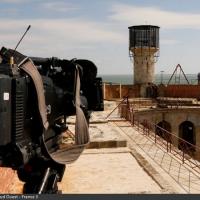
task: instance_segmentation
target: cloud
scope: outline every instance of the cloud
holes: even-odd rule
[[[163,28],[175,29],[182,28],[187,28],[200,29],[200,14],[187,13],[175,12],[163,10],[161,8],[157,7],[144,7],[132,5],[120,4],[115,4],[112,8],[112,14],[110,15],[110,19],[116,22],[124,23],[128,26],[134,25],[145,24],[145,23],[150,24],[157,25]]]
[[[12,16],[20,13],[20,10],[16,8],[10,7],[12,8],[0,8],[0,12],[1,16],[2,14]]]
[[[27,0],[1,0],[1,3],[16,3],[14,4],[20,3],[27,2]]]
[[[78,43],[82,41],[86,42],[90,41],[91,42],[98,43],[103,41],[118,42],[122,42],[123,38],[121,34],[119,33],[114,32],[103,24],[99,23],[95,23],[91,21],[82,20],[76,19],[42,19],[20,20],[15,20],[3,19],[5,20],[0,20],[0,26],[4,28],[3,29],[2,31],[5,32],[5,36],[9,33],[13,33],[13,37],[20,30],[25,30],[26,26],[30,23],[32,26],[32,30],[34,33],[38,33],[43,35],[39,35],[37,34],[36,36],[56,37],[60,36],[65,38],[69,37],[70,39],[67,40],[76,39]],[[2,38],[2,32],[0,34]]]
[[[172,39],[160,39],[160,44],[163,45],[172,45],[181,44],[182,42],[178,40]]]
[[[55,1],[53,2],[46,2],[41,4],[41,7],[44,7],[42,8],[50,11],[61,12],[67,12],[77,10],[81,9],[80,8],[80,7],[74,4],[67,2],[59,1]]]
[[[127,35],[124,39],[124,35],[120,33],[114,31],[104,23],[96,23],[88,20],[74,19],[36,19],[18,20],[0,19],[0,27],[3,27],[3,29],[0,33],[0,46],[6,46],[10,48],[14,48],[14,47],[29,24],[29,22],[32,26],[27,35],[22,43],[19,47],[19,50],[24,49],[28,50],[29,54],[31,53],[39,55],[48,55],[65,54],[65,52],[70,52],[70,49],[76,50],[78,49],[83,52],[85,47],[86,48],[97,52],[101,50],[97,47],[103,44],[107,45],[116,44],[121,44],[125,42]]]

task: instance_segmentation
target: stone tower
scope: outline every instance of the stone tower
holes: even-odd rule
[[[154,82],[154,68],[155,62],[156,62],[159,55],[159,28],[158,26],[146,25],[141,25],[137,26],[133,26],[129,27],[129,52],[131,57],[133,57],[134,69],[134,84],[136,85],[140,85],[140,93],[141,97],[146,97],[146,88]]]

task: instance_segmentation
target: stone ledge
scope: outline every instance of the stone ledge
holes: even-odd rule
[[[91,141],[90,143],[87,147],[88,149],[95,148],[110,148],[123,147],[127,147],[127,142],[126,140],[116,141],[111,140],[109,141]]]

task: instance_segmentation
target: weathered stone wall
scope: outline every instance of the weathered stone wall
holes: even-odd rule
[[[154,81],[154,65],[153,58],[154,60],[154,55],[147,56],[143,55],[145,56],[139,56],[134,58],[134,84],[142,84],[153,83]]]
[[[177,136],[178,137],[180,137],[179,132],[179,128],[180,124],[186,121],[191,121],[194,126],[194,135],[196,143],[196,146],[200,147],[200,109],[198,108],[181,108],[177,109],[154,109],[143,111],[135,112],[134,115],[136,120],[142,121],[146,120],[152,123],[157,124],[162,121],[164,120],[170,124],[171,126],[171,132]],[[200,157],[200,152],[197,151],[196,154],[199,159]],[[178,147],[178,141],[174,141],[177,145]]]
[[[134,52],[134,84],[142,84],[153,83],[154,81],[154,75],[155,75],[154,71],[155,59],[154,55],[158,49],[154,48],[147,48],[141,47],[143,48],[138,48],[133,50]]]

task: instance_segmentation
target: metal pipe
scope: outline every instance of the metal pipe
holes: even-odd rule
[[[47,168],[46,172],[45,173],[44,177],[42,181],[42,183],[39,190],[38,194],[42,194],[43,191],[48,179],[50,172],[50,168]]]

